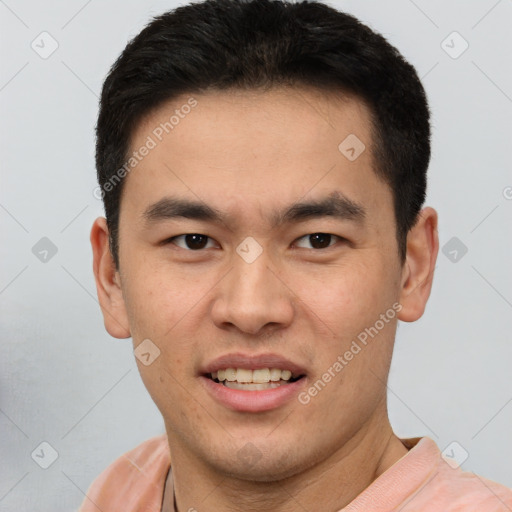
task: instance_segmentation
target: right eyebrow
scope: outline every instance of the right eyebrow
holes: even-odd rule
[[[149,206],[142,214],[147,224],[150,224],[165,220],[172,219],[179,217],[190,219],[217,222],[224,222],[224,215],[219,211],[203,203],[183,199],[166,197]]]

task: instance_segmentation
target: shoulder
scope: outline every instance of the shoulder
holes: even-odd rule
[[[437,453],[436,462],[428,480],[410,502],[416,506],[424,506],[426,510],[442,510],[446,512],[462,511],[467,512],[504,512],[512,510],[512,489],[471,472],[462,470],[453,460],[444,455],[436,448]]]
[[[79,512],[97,512],[97,510],[122,510],[126,512],[135,511],[159,511],[166,477],[170,466],[170,457],[167,436],[164,434],[147,440],[122,455],[108,466],[93,482],[87,492]]]
[[[432,482],[436,488],[436,494],[443,505],[448,503],[452,507],[448,510],[462,510],[466,512],[503,512],[512,510],[512,489],[471,472],[463,471],[459,468],[455,469],[451,467],[443,461],[445,467],[441,467],[439,471],[433,478]]]

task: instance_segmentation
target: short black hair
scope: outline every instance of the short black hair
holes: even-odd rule
[[[357,18],[317,1],[255,0],[206,0],[177,8],[156,17],[129,43],[111,68],[103,84],[96,133],[96,168],[109,231],[110,248],[115,264],[119,269],[119,244],[118,235],[120,203],[132,135],[142,119],[164,103],[184,94],[198,94],[213,90],[246,89],[267,89],[273,86],[311,86],[317,89],[354,95],[368,105],[371,113],[372,153],[374,172],[390,186],[393,196],[399,257],[402,264],[405,260],[407,234],[416,222],[426,196],[427,170],[430,159],[430,113],[424,89],[413,66],[381,35],[360,22]]]

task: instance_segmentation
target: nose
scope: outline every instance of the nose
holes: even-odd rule
[[[267,330],[278,330],[291,324],[294,315],[293,294],[290,289],[277,273],[263,253],[256,261],[249,263],[236,256],[233,268],[219,284],[218,289],[218,294],[211,310],[212,318],[217,327],[224,329],[235,328],[245,333],[258,336]]]

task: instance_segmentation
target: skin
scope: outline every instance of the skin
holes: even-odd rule
[[[126,177],[120,209],[120,268],[116,271],[108,246],[108,232],[104,217],[95,220],[91,233],[96,284],[107,331],[116,338],[133,337],[134,348],[147,337],[162,351],[149,367],[137,361],[142,380],[163,416],[172,456],[172,474],[178,510],[257,511],[318,510],[320,495],[322,511],[338,511],[407,452],[389,424],[386,401],[386,386],[398,319],[411,323],[421,317],[429,297],[438,250],[437,211],[427,206],[408,235],[406,263],[400,265],[391,190],[373,171],[368,107],[354,97],[341,98],[309,89],[283,88],[266,91],[222,91],[193,96],[199,103]],[[258,413],[233,411],[213,400],[199,383],[198,368],[220,355],[239,351],[252,354],[277,352],[308,369],[303,390],[319,379],[361,333],[397,302],[402,309],[306,406],[294,399],[273,410]],[[336,190],[366,208],[364,225],[327,216],[272,227],[268,215],[301,200],[325,198]],[[232,216],[222,224],[180,218],[170,219],[148,226],[141,216],[148,206],[167,196],[199,200]],[[185,95],[152,112],[138,125],[132,139],[132,149],[141,147],[154,129],[190,98]],[[350,133],[366,144],[366,150],[352,163],[337,148]],[[237,246],[250,235],[264,250],[250,265],[236,253]],[[189,232],[211,236],[205,249],[191,250],[183,238],[159,245],[163,241]],[[308,234],[327,233],[335,235],[327,248],[315,248]],[[250,441],[261,457],[253,464],[236,454]],[[162,509],[169,512],[173,499],[168,478]]]

